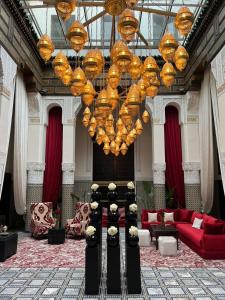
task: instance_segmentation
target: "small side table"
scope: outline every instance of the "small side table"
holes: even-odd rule
[[[0,237],[0,262],[2,262],[4,261],[11,256],[17,253],[17,248],[18,234],[16,233],[9,233],[7,234],[1,234]]]
[[[48,234],[48,244],[63,244],[65,241],[65,230],[64,228],[61,228],[57,229],[49,229]]]

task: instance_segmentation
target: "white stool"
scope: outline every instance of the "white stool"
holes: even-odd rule
[[[139,245],[140,246],[150,246],[150,234],[149,230],[145,229],[138,229]]]
[[[176,238],[175,238],[171,236],[161,236],[158,238],[159,250],[161,255],[164,256],[176,256],[177,254],[177,242]]]

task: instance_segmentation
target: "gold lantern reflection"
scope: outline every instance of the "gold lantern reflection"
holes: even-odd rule
[[[178,12],[174,20],[174,24],[177,29],[182,36],[187,36],[188,34],[191,30],[194,20],[194,16],[193,14],[188,7],[181,7]]]
[[[87,33],[84,27],[79,21],[75,21],[71,26],[68,31],[67,37],[70,42],[71,47],[77,52],[79,52],[82,48],[83,50],[84,45],[87,41],[88,37]]]
[[[37,44],[38,50],[41,57],[45,62],[49,60],[51,58],[52,54],[53,53],[55,48],[53,43],[50,37],[46,34],[42,36],[41,36]]]
[[[159,50],[163,58],[166,62],[169,61],[173,61],[174,56],[177,48],[178,48],[178,43],[174,37],[171,33],[167,32],[168,33],[165,33],[161,41],[160,42],[159,46]]]
[[[76,0],[56,0],[55,7],[59,15],[64,21],[68,20],[71,16],[76,7]]]
[[[183,46],[179,46],[176,51],[175,53],[174,60],[176,67],[179,71],[183,71],[186,68],[189,57],[189,55],[185,48]]]

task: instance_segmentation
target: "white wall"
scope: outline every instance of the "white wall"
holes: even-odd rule
[[[138,137],[135,143],[135,180],[138,181],[151,181],[153,177],[152,166],[152,132],[151,123],[149,123],[144,125],[144,129],[142,135]]]
[[[92,180],[93,158],[93,143],[88,133],[86,128],[83,126],[81,117],[77,117],[76,130],[75,140],[76,138],[75,147],[75,180]]]

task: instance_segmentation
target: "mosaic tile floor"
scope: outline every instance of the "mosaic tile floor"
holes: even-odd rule
[[[105,247],[103,247],[103,274],[99,296],[88,296],[84,295],[84,268],[0,268],[0,300],[32,300],[56,300],[63,299],[67,300],[82,299],[104,299],[108,300],[113,299],[139,300],[143,299],[160,300],[167,300],[165,299],[178,300],[192,299],[195,300],[207,300],[214,299],[225,300],[225,268],[191,268],[147,267],[142,267],[141,271],[142,281],[142,295],[127,295],[125,283],[125,278],[123,277],[124,269],[124,246],[121,252],[122,295],[107,295],[106,290],[106,254]],[[124,238],[122,232],[121,244],[124,245]],[[103,234],[103,242],[107,236]]]

